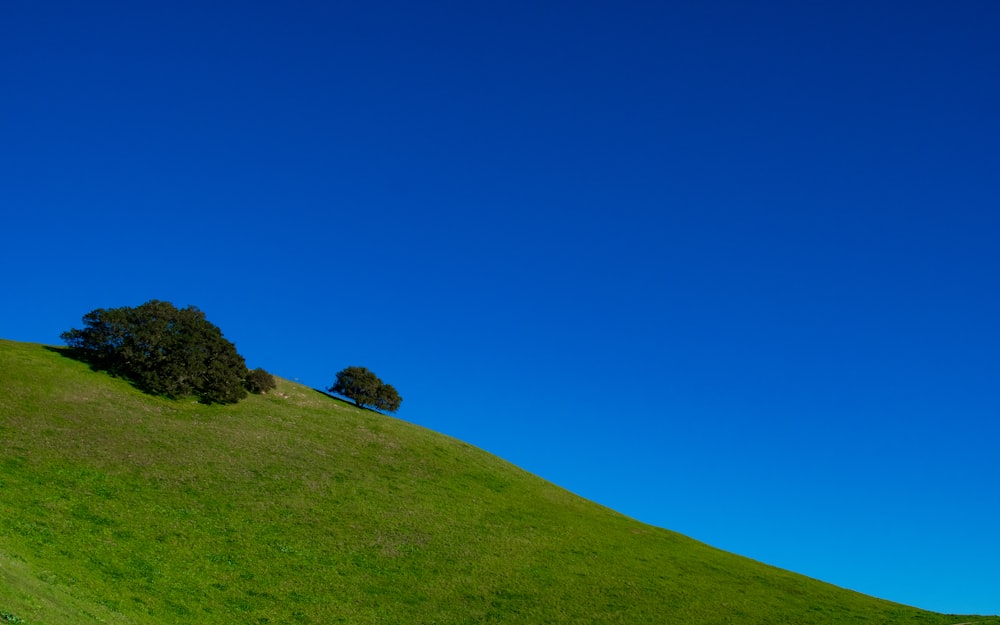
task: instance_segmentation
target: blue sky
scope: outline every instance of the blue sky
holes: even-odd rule
[[[5,234],[0,259],[6,269],[0,337],[53,344],[89,310],[160,299],[202,308],[254,367],[322,388],[346,365],[367,366],[398,388],[404,399],[398,417],[470,442],[608,507],[734,552],[883,598],[950,613],[1000,613],[1000,492],[1000,323],[1000,5],[994,2],[500,2],[62,3],[13,0],[0,7],[0,211]]]

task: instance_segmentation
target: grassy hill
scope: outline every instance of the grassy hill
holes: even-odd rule
[[[1000,620],[939,615],[871,598],[721,551],[672,532],[645,525],[576,496],[467,444],[392,418],[357,409],[305,387],[281,379],[275,392],[226,407],[154,398],[45,346],[0,340],[0,622],[17,618],[30,625],[185,623],[449,624],[880,623],[950,624],[965,621],[1000,624]]]

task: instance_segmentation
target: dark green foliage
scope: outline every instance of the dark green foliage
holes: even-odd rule
[[[388,384],[382,384],[376,395],[375,406],[378,409],[387,412],[394,412],[398,410],[401,404],[402,398],[393,386]]]
[[[350,366],[336,374],[336,382],[328,390],[348,398],[361,408],[370,407],[389,412],[394,412],[399,409],[402,399],[394,387],[385,383],[367,368]]]
[[[130,380],[146,392],[175,398],[194,395],[206,403],[235,403],[247,395],[244,386],[247,370],[243,357],[238,354],[234,345],[223,337],[221,330],[206,319],[205,314],[193,305],[180,310],[168,302],[152,300],[140,306],[95,310],[83,316],[84,329],[71,329],[60,336],[76,354],[94,366]]]
[[[244,384],[246,389],[250,392],[256,394],[261,394],[273,389],[277,386],[274,377],[268,372],[262,368],[258,368],[248,372]]]

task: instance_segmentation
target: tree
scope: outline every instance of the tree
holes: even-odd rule
[[[235,403],[247,395],[243,385],[248,373],[243,357],[238,354],[234,345],[223,337],[221,330],[206,319],[205,314],[194,306],[178,309],[171,303],[152,300],[140,306],[93,310],[82,317],[86,328],[68,330],[60,336],[78,357],[90,362],[94,367],[128,379],[143,391],[175,398],[194,395],[206,403]]]
[[[349,398],[360,408],[371,407],[389,412],[394,412],[399,409],[402,399],[394,387],[384,383],[372,372],[366,368],[351,366],[337,373],[335,383],[327,391]]]
[[[378,390],[376,395],[375,406],[378,409],[387,412],[394,412],[398,410],[401,404],[402,399],[399,394],[393,386],[388,384],[383,384]]]
[[[248,391],[255,394],[260,394],[276,388],[276,382],[273,376],[268,372],[262,368],[258,368],[248,372],[244,384]]]

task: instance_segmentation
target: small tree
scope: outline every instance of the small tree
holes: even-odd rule
[[[372,372],[366,368],[351,366],[337,373],[335,383],[327,391],[341,395],[353,401],[360,408],[371,407],[389,412],[394,412],[399,409],[402,399],[394,387],[384,383]]]
[[[276,388],[276,382],[273,376],[268,372],[262,368],[258,368],[251,371],[249,371],[244,382],[245,387],[250,393],[261,394]]]

